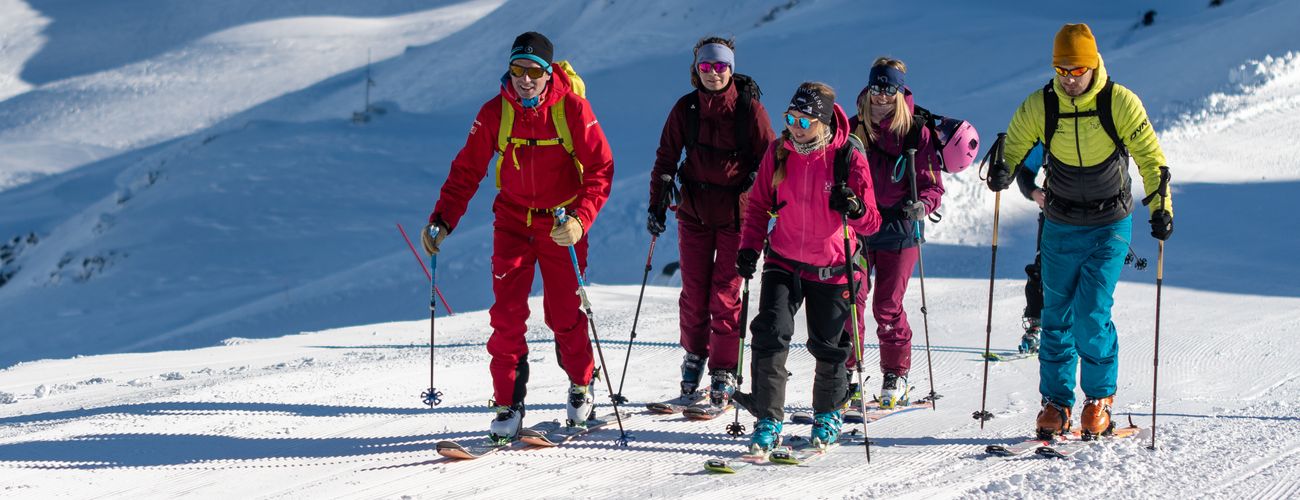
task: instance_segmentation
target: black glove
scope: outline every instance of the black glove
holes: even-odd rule
[[[849,218],[854,219],[860,218],[865,214],[865,209],[861,201],[846,184],[840,184],[832,190],[829,200],[829,209],[845,215]]]
[[[1011,174],[1011,168],[1003,162],[995,162],[990,166],[987,180],[987,184],[990,190],[997,192],[1001,191],[1009,187],[1014,180]]]
[[[749,191],[752,187],[755,181],[757,173],[755,172],[751,172],[744,176],[740,185],[740,191],[743,192]]]
[[[1150,222],[1152,228],[1151,235],[1158,240],[1165,241],[1173,234],[1173,221],[1172,216],[1168,211],[1161,209],[1152,214]]]
[[[652,236],[657,236],[663,233],[666,229],[666,210],[662,207],[650,206],[647,221],[647,229]]]
[[[915,201],[911,201],[904,205],[902,209],[904,216],[907,220],[914,220],[912,221],[922,220],[926,214],[926,206],[923,202]]]
[[[737,271],[740,276],[746,279],[752,279],[757,268],[758,252],[752,249],[740,249],[737,256],[736,267]]]

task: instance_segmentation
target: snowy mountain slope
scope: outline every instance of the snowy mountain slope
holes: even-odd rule
[[[625,422],[634,439],[626,449],[613,444],[617,430],[600,431],[567,447],[504,453],[474,462],[448,462],[431,453],[435,440],[478,437],[491,417],[483,403],[490,393],[484,351],[486,312],[438,318],[437,384],[445,402],[431,411],[417,400],[428,381],[428,320],[363,326],[263,340],[230,339],[223,346],[187,351],[111,355],[23,364],[0,373],[0,389],[17,401],[0,407],[0,491],[23,497],[108,495],[141,498],[195,494],[205,497],[496,498],[759,497],[1099,497],[1121,491],[1136,497],[1212,495],[1287,497],[1300,487],[1300,439],[1288,431],[1300,413],[1300,372],[1287,340],[1300,326],[1292,312],[1298,300],[1165,288],[1161,351],[1159,449],[1151,451],[1131,440],[1086,452],[1070,463],[1036,458],[1005,460],[983,457],[983,446],[1015,439],[1029,430],[1037,404],[1036,362],[1026,361],[991,366],[987,408],[996,415],[982,432],[970,415],[980,405],[985,281],[936,279],[929,282],[934,369],[940,399],[938,410],[899,414],[870,425],[874,460],[868,466],[860,449],[843,449],[809,467],[766,467],[735,477],[702,474],[704,459],[743,447],[724,433],[725,421],[702,422],[640,413]],[[637,404],[670,396],[676,389],[676,289],[649,288],[624,392]],[[1118,413],[1132,412],[1137,423],[1150,423],[1153,285],[1121,283],[1116,316],[1122,349]],[[530,322],[532,376],[528,422],[559,418],[567,380],[554,363],[553,345],[539,318]],[[615,378],[620,373],[637,286],[592,288],[596,317]],[[1011,349],[1021,300],[1018,282],[997,284],[994,350]],[[788,408],[809,406],[812,359],[799,343],[791,352]],[[927,392],[923,345],[916,345],[913,385]],[[869,346],[868,366],[875,365],[875,346]],[[908,296],[909,310],[919,307],[918,297]],[[807,433],[807,426],[791,426],[789,432]]]
[[[149,0],[122,2],[62,2],[6,0],[14,5],[20,22],[26,9],[28,21],[15,23],[15,53],[0,55],[0,88],[0,148],[0,189],[34,176],[57,173],[118,154],[196,132],[280,95],[307,87],[333,75],[365,65],[368,52],[376,61],[395,56],[408,46],[426,44],[454,32],[501,5],[500,0],[418,2],[403,0],[376,2],[187,2],[184,6]],[[359,109],[360,98],[351,103]]]
[[[0,311],[11,334],[0,337],[0,363],[90,353],[205,346],[230,335],[266,337],[295,331],[422,316],[423,279],[392,223],[414,230],[424,218],[475,109],[495,88],[500,49],[520,30],[540,29],[554,35],[562,56],[573,60],[590,84],[592,101],[616,151],[615,190],[593,233],[592,279],[600,283],[636,283],[648,239],[643,230],[645,179],[666,109],[686,88],[684,68],[692,42],[704,31],[734,32],[740,37],[739,68],[760,78],[774,116],[795,84],[810,77],[829,81],[851,100],[871,58],[884,52],[906,58],[922,105],[973,120],[988,136],[1000,128],[1022,97],[1046,78],[1044,55],[1062,18],[1089,20],[1100,35],[1109,67],[1156,109],[1187,113],[1211,91],[1237,92],[1231,69],[1254,57],[1300,49],[1283,28],[1296,4],[1265,0],[1232,2],[1220,9],[1165,6],[1156,26],[1135,31],[1125,2],[1045,9],[1033,1],[974,7],[955,3],[921,17],[903,7],[881,6],[870,13],[847,2],[766,2],[753,0],[722,7],[666,2],[652,6],[619,2],[530,4],[440,3],[448,17],[478,12],[483,19],[437,32],[437,41],[375,64],[375,95],[390,112],[361,130],[339,120],[360,107],[360,69],[257,105],[207,129],[0,193],[0,239],[39,237],[0,272],[13,273],[0,291]],[[1194,186],[1195,205],[1179,204],[1178,238],[1170,246],[1170,268],[1206,270],[1170,274],[1170,284],[1219,291],[1292,295],[1297,272],[1284,263],[1288,239],[1260,241],[1255,230],[1224,239],[1222,229],[1240,227],[1239,216],[1211,208],[1226,200],[1286,211],[1288,199],[1232,186]],[[985,277],[992,201],[971,170],[949,178],[944,223],[934,226],[926,252],[927,276]],[[453,307],[468,311],[489,305],[488,255],[491,185],[475,199],[462,229],[448,241],[440,272]],[[1016,278],[1032,254],[1032,205],[1009,193],[1003,204],[1000,277]],[[1171,148],[1176,173],[1220,170]],[[797,42],[815,28],[833,49],[811,57]],[[1221,68],[1176,63],[1190,43]],[[1140,220],[1135,226],[1135,249],[1154,264],[1155,252]],[[248,37],[253,48],[264,33],[254,26],[222,27],[221,36]],[[1250,42],[1206,48],[1197,37],[1237,37],[1251,29]],[[1268,169],[1281,180],[1295,170],[1283,148]],[[675,230],[661,240],[656,265],[675,259]],[[1234,169],[1214,182],[1252,182],[1253,169]],[[918,25],[954,34],[950,37],[915,38]],[[868,15],[882,16],[870,39],[860,34]],[[1152,272],[1129,272],[1125,278],[1150,283]],[[1285,194],[1288,184],[1257,187]],[[1219,135],[1189,138],[1189,148]],[[1191,123],[1215,123],[1218,114]],[[189,97],[178,90],[168,100]]]

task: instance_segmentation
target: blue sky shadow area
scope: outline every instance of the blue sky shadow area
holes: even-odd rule
[[[21,73],[21,79],[36,85],[119,67],[151,58],[207,35],[242,25],[276,19],[306,16],[381,17],[402,15],[458,3],[453,0],[398,0],[275,2],[243,0],[124,0],[93,2],[69,2],[58,0],[28,0],[29,6],[51,21],[42,33],[49,40],[25,65]],[[156,19],[167,19],[166,24],[158,25]],[[151,12],[151,16],[140,16],[139,12]]]

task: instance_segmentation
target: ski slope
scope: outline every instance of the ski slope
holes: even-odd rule
[[[1212,10],[1197,1],[1160,6],[1155,26],[1138,28],[1139,7],[1117,0],[1069,6],[1019,0],[984,6],[945,1],[928,10],[839,0],[737,0],[731,3],[574,1],[189,2],[184,13],[166,3],[0,0],[0,251],[0,438],[0,495],[7,497],[447,497],[712,497],[903,497],[1300,496],[1300,419],[1297,351],[1300,225],[1295,219],[1297,105],[1300,100],[1300,40],[1292,35],[1300,4],[1282,0],[1237,0]],[[897,414],[872,425],[873,461],[848,448],[805,468],[763,467],[736,477],[705,475],[702,460],[740,447],[724,424],[638,414],[627,421],[632,446],[617,447],[607,429],[564,448],[503,453],[474,463],[447,463],[431,452],[434,441],[480,436],[491,416],[486,409],[491,184],[486,184],[440,258],[439,281],[459,316],[438,318],[437,383],[446,400],[432,411],[418,403],[429,377],[427,282],[393,225],[420,228],[476,108],[494,92],[506,44],[521,30],[543,30],[581,73],[617,157],[614,192],[593,229],[589,275],[596,320],[614,376],[621,372],[648,238],[644,231],[645,183],[666,111],[685,90],[689,48],[702,33],[735,33],[739,71],[756,76],[774,114],[803,79],[826,80],[850,100],[877,54],[904,58],[920,105],[970,120],[988,137],[1004,127],[1017,103],[1047,79],[1051,34],[1065,21],[1089,21],[1111,74],[1143,98],[1173,168],[1177,229],[1167,246],[1161,333],[1159,450],[1125,441],[1069,461],[984,458],[983,447],[1025,435],[1038,408],[1036,362],[991,365],[987,405],[996,416],[982,431],[969,414],[979,409],[993,200],[972,169],[946,179],[945,222],[930,227],[925,263],[938,411]],[[1126,269],[1116,297],[1122,366],[1116,411],[1150,424],[1156,248],[1142,216],[1134,222],[1134,250],[1152,264],[1147,271]],[[624,393],[638,405],[674,395],[677,382],[676,278],[655,274],[641,316]],[[1011,194],[1004,198],[994,309],[993,349],[1004,353],[1018,341],[1024,265],[1033,258],[1033,205]],[[540,317],[529,326],[533,366],[528,423],[560,417],[565,384]],[[792,351],[789,410],[809,406],[812,358],[798,346]],[[917,287],[906,297],[917,331],[913,385],[928,393]],[[361,109],[366,51],[373,57],[371,99],[386,111],[362,126],[347,119]],[[676,259],[676,230],[659,240],[655,268]],[[821,35],[822,50],[809,51],[808,33]]]
[[[703,460],[745,446],[724,432],[727,421],[691,422],[677,416],[638,414],[624,422],[634,438],[626,449],[615,444],[617,429],[602,430],[561,448],[502,452],[470,463],[443,460],[431,451],[436,440],[480,437],[492,415],[483,403],[490,395],[484,311],[438,318],[437,384],[444,402],[430,411],[418,401],[428,382],[428,320],[369,325],[262,340],[230,338],[221,346],[185,351],[111,355],[23,364],[0,374],[0,388],[18,401],[0,407],[0,491],[28,499],[60,496],[278,498],[516,497],[541,498],[694,498],[885,497],[934,498],[1010,496],[1108,497],[1120,490],[1133,497],[1223,496],[1293,498],[1300,487],[1300,437],[1292,431],[1300,417],[1300,360],[1290,340],[1300,328],[1296,298],[1272,298],[1165,288],[1161,346],[1159,450],[1147,451],[1146,442],[1124,441],[1086,452],[1069,461],[1040,458],[996,459],[983,456],[985,445],[1011,441],[1031,430],[1037,409],[1036,361],[1024,360],[991,366],[988,407],[995,415],[983,431],[969,415],[980,407],[985,280],[934,279],[927,282],[936,390],[943,395],[936,410],[896,414],[869,425],[874,460],[868,465],[860,448],[842,448],[808,467],[763,466],[732,476],[703,473]],[[676,288],[648,288],[624,393],[639,406],[675,395],[680,351],[676,344]],[[1138,424],[1149,425],[1154,286],[1123,282],[1117,294],[1121,352],[1116,418],[1131,413]],[[567,386],[544,325],[535,319],[529,328],[531,375],[527,423],[563,417]],[[621,371],[638,286],[593,287],[592,301],[613,376]],[[1018,282],[997,283],[994,351],[1014,349],[1021,296]],[[791,351],[788,410],[810,406],[813,360],[801,344]],[[923,344],[918,342],[912,381],[919,393],[928,392]],[[808,433],[809,426],[787,425],[787,432]],[[908,296],[908,309],[919,308],[918,297]],[[868,349],[868,366],[875,365],[874,349]]]

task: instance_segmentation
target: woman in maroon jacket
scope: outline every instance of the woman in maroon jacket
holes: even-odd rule
[[[944,190],[937,151],[928,129],[915,120],[913,96],[904,81],[907,66],[900,60],[884,57],[875,61],[870,71],[869,84],[858,96],[858,113],[849,124],[866,146],[876,200],[882,219],[880,231],[866,239],[868,262],[874,272],[875,293],[872,297],[872,311],[877,324],[877,334],[880,345],[880,365],[883,376],[882,387],[878,400],[886,408],[909,403],[908,374],[910,370],[912,330],[903,307],[903,299],[919,255],[918,240],[923,241],[924,217],[939,207]],[[916,149],[916,191],[918,195],[914,200],[906,156],[908,148]],[[863,279],[858,298],[860,307],[864,306],[870,283]],[[861,316],[858,332],[863,332]]]
[[[648,229],[653,236],[664,232],[669,201],[664,196],[671,191],[674,177],[681,182],[682,199],[677,212],[682,290],[679,300],[681,343],[686,352],[683,362],[680,405],[699,403],[701,397],[696,394],[706,363],[711,376],[710,397],[712,405],[727,406],[736,385],[734,374],[738,357],[739,277],[734,267],[740,243],[740,221],[758,164],[765,149],[775,136],[751,78],[735,74],[734,40],[708,36],[696,43],[690,77],[694,90],[678,100],[665,123],[651,178]]]

